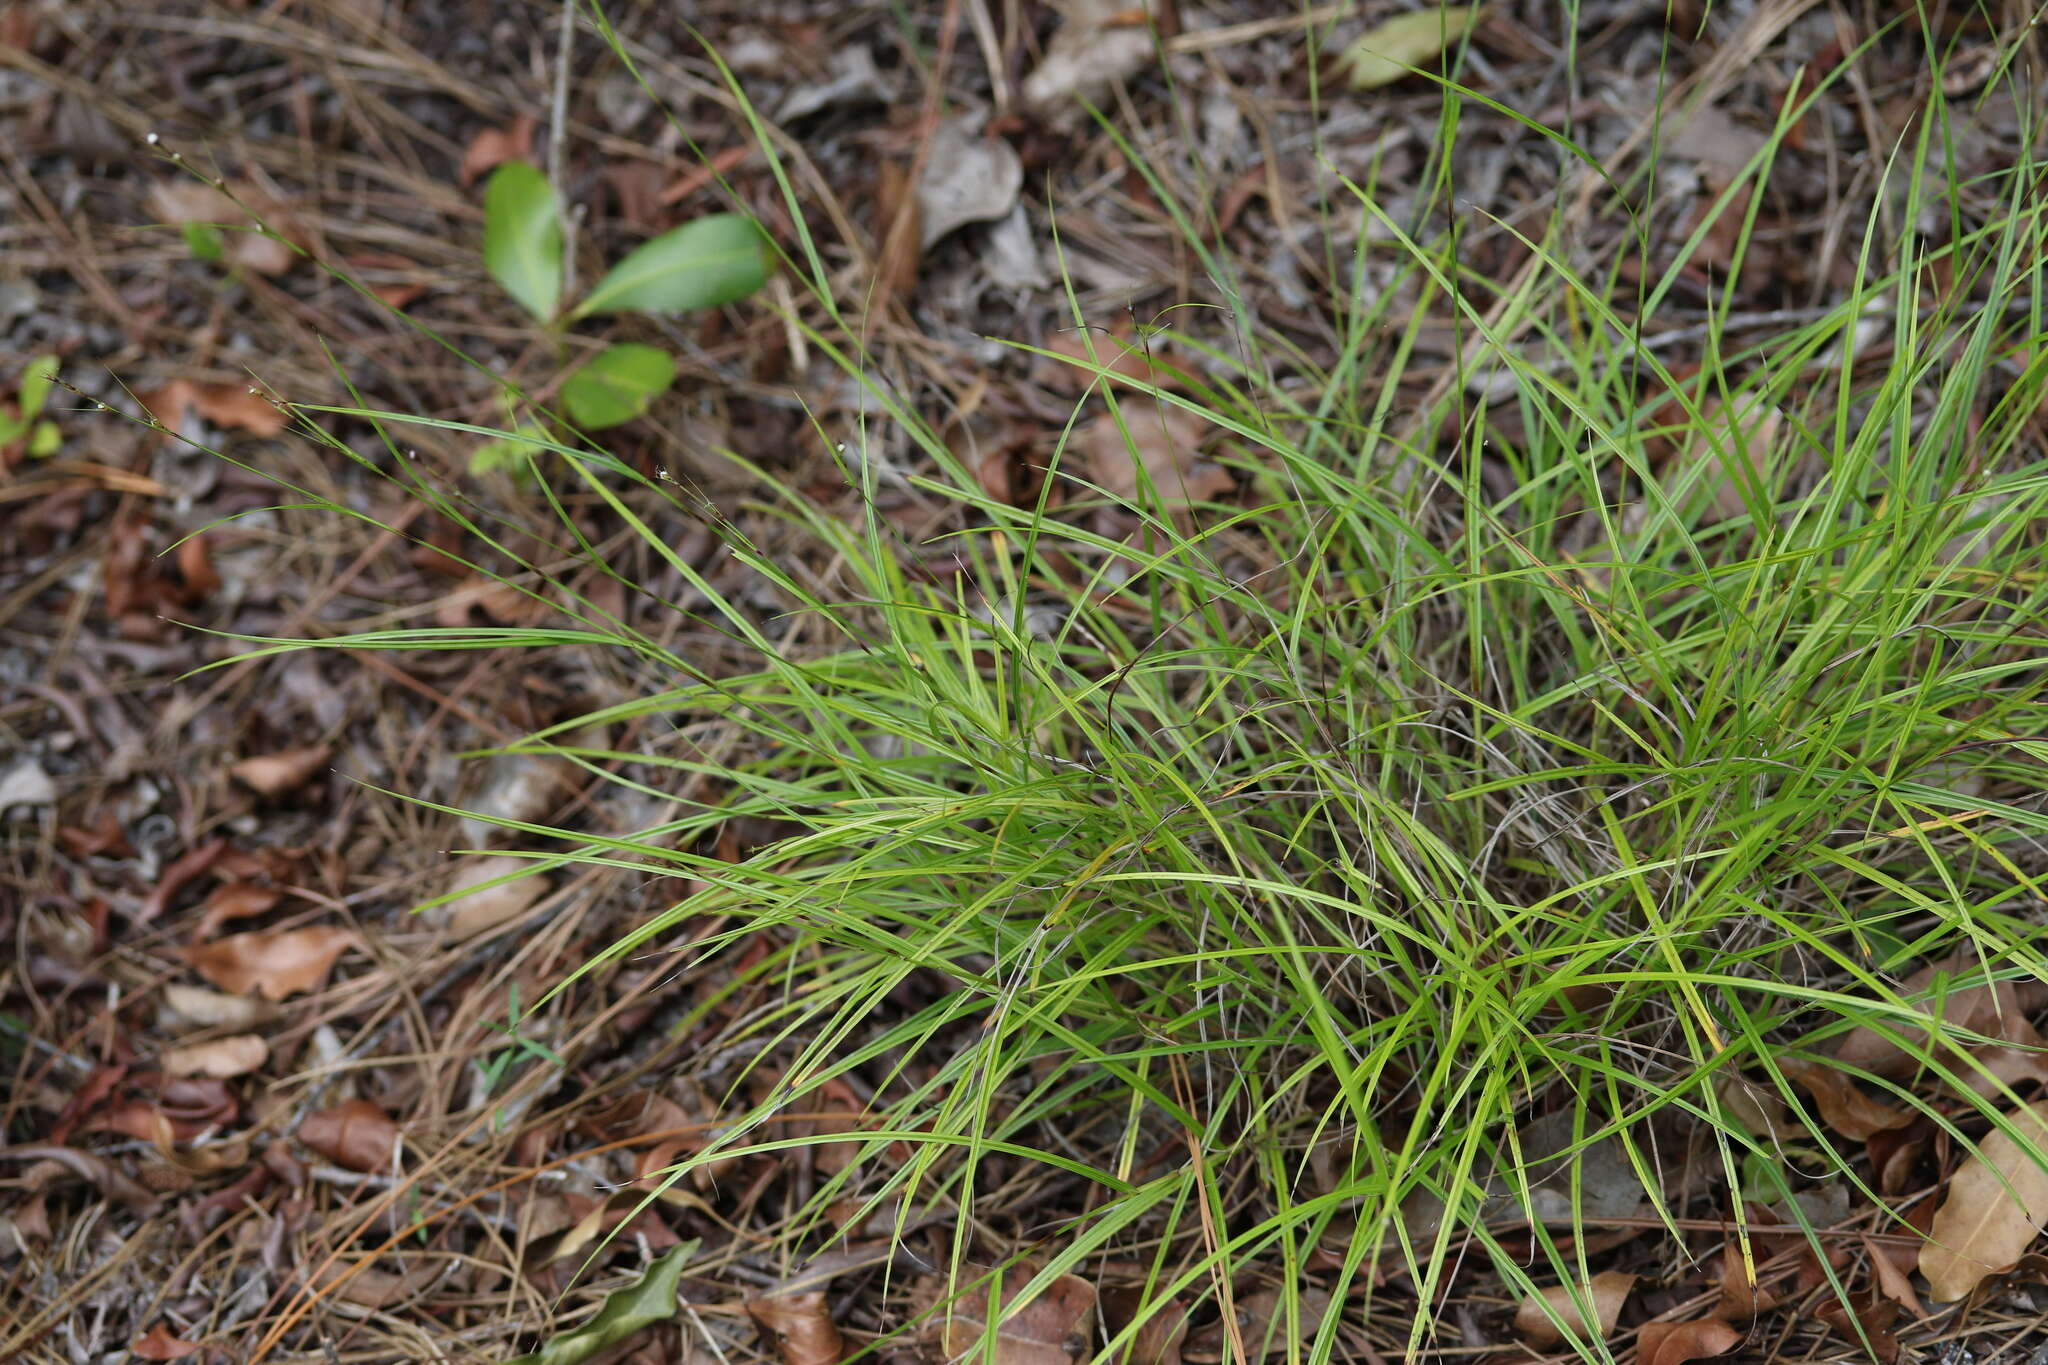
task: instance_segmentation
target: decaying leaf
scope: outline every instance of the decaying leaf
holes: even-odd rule
[[[175,1025],[182,1029],[221,1027],[245,1030],[276,1019],[279,1011],[274,1004],[257,998],[229,995],[190,985],[171,983],[163,987],[165,1005],[176,1015]]]
[[[1141,486],[1147,479],[1165,506],[1178,507],[1220,497],[1235,485],[1229,472],[1196,456],[1209,425],[1190,411],[1135,397],[1119,404],[1124,425],[1121,429],[1114,414],[1104,412],[1074,437],[1073,446],[1086,477],[1114,496],[1129,501],[1145,501]]]
[[[1548,1287],[1519,1305],[1514,1321],[1516,1330],[1538,1348],[1548,1348],[1565,1340],[1556,1320],[1571,1325],[1581,1339],[1604,1339],[1613,1332],[1625,1302],[1638,1277],[1631,1274],[1610,1271],[1595,1274],[1586,1286],[1559,1285]],[[1587,1319],[1585,1307],[1592,1309],[1592,1320]]]
[[[524,858],[501,856],[465,860],[458,868],[447,893],[461,898],[433,907],[425,916],[453,941],[466,941],[519,917],[550,891],[550,879],[533,871],[534,861]],[[484,885],[496,879],[522,872],[527,874],[493,887]]]
[[[1880,1290],[1889,1298],[1907,1310],[1915,1319],[1924,1319],[1927,1315],[1913,1286],[1910,1272],[1911,1250],[1900,1252],[1865,1235],[1861,1241],[1870,1262]]]
[[[212,943],[189,946],[182,951],[188,964],[218,987],[237,995],[258,994],[272,1001],[319,989],[342,953],[360,944],[355,932],[333,926],[314,926],[290,931],[235,934]]]
[[[222,1079],[243,1075],[258,1069],[268,1059],[268,1046],[263,1038],[253,1034],[241,1034],[166,1050],[161,1058],[165,1074],[175,1077],[195,1076]]]
[[[397,1125],[381,1108],[367,1100],[355,1099],[309,1114],[300,1124],[296,1135],[305,1145],[343,1166],[362,1172],[391,1171],[401,1142]]]
[[[110,1198],[146,1216],[156,1211],[160,1202],[156,1195],[117,1170],[107,1159],[96,1154],[53,1143],[0,1147],[0,1158],[47,1163],[42,1169],[47,1173],[61,1168],[90,1183]]]
[[[965,224],[1002,219],[1017,202],[1023,182],[1023,165],[1016,151],[1004,139],[980,135],[980,116],[971,115],[945,122],[935,130],[916,188],[921,248],[926,250]]]
[[[302,786],[329,763],[333,750],[329,745],[312,745],[246,758],[232,765],[229,771],[233,777],[266,798],[276,798]]]
[[[130,1353],[136,1360],[165,1361],[181,1359],[203,1350],[204,1344],[178,1338],[166,1323],[159,1321],[131,1344]]]
[[[1055,1279],[1032,1301],[1017,1308],[1016,1300],[1038,1271],[1030,1262],[1021,1262],[1002,1270],[993,1335],[995,1365],[1071,1365],[1086,1354],[1096,1306],[1096,1291],[1087,1281],[1068,1274]],[[948,1359],[981,1358],[981,1348],[988,1331],[991,1284],[982,1284],[965,1290],[950,1306],[941,1324],[941,1345]]]
[[[531,114],[518,114],[506,128],[487,127],[475,134],[465,149],[458,173],[458,184],[467,189],[478,179],[506,161],[532,158],[537,121]]]
[[[518,1357],[508,1365],[576,1365],[646,1327],[673,1317],[678,1303],[678,1285],[683,1267],[695,1253],[698,1245],[695,1240],[681,1244],[655,1262],[637,1284],[610,1294],[599,1313],[583,1327],[557,1337],[538,1350]]]
[[[1933,996],[1917,1007],[1947,1029],[1962,1031],[2017,1045],[2033,1045],[2041,1038],[2024,1016],[2048,999],[2048,985],[2037,981],[1982,983],[1937,992],[1935,988],[1941,979],[1975,974],[1980,969],[1975,954],[1967,950],[1913,972],[1898,990],[1901,997]],[[1844,1035],[1835,1056],[1846,1065],[1891,1078],[1911,1077],[1921,1066],[1919,1059],[1882,1031],[1862,1026]],[[1945,1049],[1938,1048],[1923,1029],[1894,1025],[1889,1031],[1915,1049],[1941,1057]],[[1950,1056],[1948,1068],[1966,1076],[1966,1070]]]
[[[1639,1327],[1637,1336],[1639,1365],[1682,1365],[1686,1362],[1723,1355],[1742,1342],[1743,1332],[1719,1319],[1710,1318],[1679,1323],[1651,1322]]]
[[[282,432],[290,420],[285,411],[258,393],[251,393],[247,385],[198,383],[176,378],[160,388],[136,395],[146,411],[166,428],[188,439],[195,434],[190,422],[193,413],[219,428],[245,431],[265,438]]]
[[[1071,119],[1079,116],[1087,104],[1102,105],[1120,81],[1138,72],[1152,60],[1156,51],[1148,5],[1140,0],[1068,0],[1060,6],[1064,20],[1047,48],[1044,59],[1021,83],[1024,101],[1041,112]]]
[[[1303,1287],[1291,1296],[1279,1287],[1269,1287],[1237,1298],[1235,1304],[1238,1335],[1251,1361],[1292,1355],[1291,1345],[1313,1339],[1331,1308],[1332,1301],[1328,1292],[1312,1287]],[[1295,1298],[1294,1333],[1290,1337],[1288,1297]],[[1228,1344],[1231,1335],[1225,1330],[1221,1340]]]
[[[2013,1268],[2048,1219],[2048,1174],[2041,1162],[2048,1159],[2048,1099],[2020,1109],[2011,1115],[2013,1126],[2035,1153],[2002,1129],[1991,1131],[1951,1178],[1948,1193],[1934,1215],[1928,1245],[1921,1251],[1920,1270],[1937,1302],[1965,1298],[1986,1276]]]
[[[841,1336],[830,1315],[825,1289],[772,1295],[747,1300],[746,1309],[763,1331],[774,1338],[783,1365],[836,1365],[845,1353]]]
[[[1389,85],[1434,64],[1441,55],[1460,43],[1481,17],[1481,6],[1443,6],[1420,9],[1393,17],[1347,45],[1337,59],[1340,72],[1354,90],[1367,90]]]
[[[1914,1113],[1887,1105],[1862,1091],[1851,1077],[1834,1068],[1817,1063],[1794,1059],[1781,1062],[1782,1072],[1810,1093],[1823,1120],[1834,1131],[1854,1141],[1865,1141],[1876,1133],[1903,1128],[1915,1121]]]
[[[1865,1345],[1878,1365],[1892,1365],[1901,1355],[1901,1345],[1891,1330],[1898,1317],[1900,1305],[1866,1290],[1851,1292],[1846,1303],[1839,1299],[1827,1299],[1816,1308],[1815,1314],[1845,1340]]]
[[[183,177],[156,183],[149,192],[148,208],[169,224],[221,226],[237,229],[214,257],[224,254],[230,261],[261,274],[275,276],[288,272],[299,256],[289,243],[250,229],[258,226],[258,214],[264,220],[259,226],[284,236],[281,207],[248,184],[238,186],[234,197],[210,185]],[[244,209],[238,198],[256,211]]]
[[[229,923],[262,915],[274,908],[283,898],[283,892],[276,887],[238,879],[221,883],[207,898],[201,908],[200,920],[192,934],[194,941],[205,941],[216,936],[221,927]]]
[[[1142,1291],[1135,1289],[1111,1289],[1101,1295],[1101,1308],[1107,1330],[1113,1338],[1128,1329],[1141,1310],[1150,1314],[1140,1322],[1127,1348],[1115,1358],[1112,1365],[1181,1365],[1181,1348],[1188,1334],[1188,1314],[1186,1305],[1179,1299],[1169,1300],[1162,1304],[1148,1300]]]

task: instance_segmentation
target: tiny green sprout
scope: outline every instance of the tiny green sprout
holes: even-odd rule
[[[0,449],[20,443],[30,458],[47,458],[57,453],[61,445],[61,432],[55,423],[41,416],[55,382],[59,362],[56,356],[47,354],[33,358],[24,369],[18,384],[13,414],[0,407]]]

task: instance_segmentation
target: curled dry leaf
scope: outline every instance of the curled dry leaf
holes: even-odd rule
[[[1796,1059],[1783,1062],[1781,1068],[1786,1076],[1801,1085],[1811,1094],[1823,1120],[1834,1131],[1854,1141],[1865,1141],[1876,1133],[1904,1128],[1914,1121],[1915,1114],[1885,1104],[1863,1092],[1850,1077],[1832,1067]]]
[[[1119,404],[1124,426],[1119,428],[1116,414],[1104,412],[1081,431],[1073,443],[1087,477],[1114,496],[1127,501],[1142,501],[1141,485],[1148,480],[1166,506],[1184,506],[1221,496],[1234,486],[1230,474],[1217,465],[1197,459],[1199,445],[1209,425],[1190,411],[1144,399],[1128,399]]]
[[[1710,1318],[1680,1323],[1650,1322],[1638,1329],[1638,1360],[1641,1365],[1682,1365],[1686,1362],[1723,1355],[1742,1342],[1743,1332],[1719,1319]]]
[[[1519,1305],[1514,1321],[1516,1330],[1538,1348],[1548,1348],[1565,1340],[1557,1321],[1570,1325],[1581,1338],[1604,1339],[1613,1332],[1623,1306],[1638,1277],[1631,1274],[1609,1271],[1594,1275],[1586,1286],[1559,1285],[1548,1287]],[[1590,1307],[1593,1319],[1586,1318],[1586,1307]]]
[[[965,224],[1001,219],[1017,204],[1023,181],[1023,166],[1017,153],[1005,140],[980,135],[980,116],[970,115],[941,124],[934,134],[916,188],[921,248],[925,250]]]
[[[531,859],[502,856],[466,860],[458,869],[447,893],[461,897],[426,911],[427,918],[451,940],[464,941],[497,928],[520,916],[550,891],[550,879],[531,871],[535,865]],[[495,886],[484,886],[497,878],[523,872],[528,874]]]
[[[92,1184],[110,1198],[145,1215],[155,1212],[160,1203],[157,1196],[119,1171],[106,1158],[63,1145],[44,1143],[0,1148],[0,1158],[51,1163]]]
[[[806,1292],[764,1296],[746,1301],[747,1311],[764,1332],[774,1337],[783,1365],[836,1365],[845,1353],[841,1336],[830,1315],[825,1290],[819,1289]]]
[[[1041,112],[1075,120],[1085,114],[1085,104],[1102,105],[1118,83],[1151,63],[1156,49],[1147,5],[1129,0],[1068,0],[1060,5],[1064,20],[1047,48],[1043,61],[1024,79],[1021,89],[1025,102]]]
[[[279,1014],[278,1008],[270,1002],[245,996],[232,996],[190,985],[171,983],[164,987],[164,1003],[176,1017],[175,1021],[166,1021],[181,1029],[223,1027],[245,1030],[274,1020]]]
[[[189,946],[182,951],[188,964],[218,987],[239,995],[255,993],[273,1001],[319,989],[342,953],[361,944],[353,931],[329,926],[314,926],[290,931],[235,934],[209,944]]]
[[[193,413],[215,426],[266,437],[278,435],[289,423],[287,412],[258,393],[250,393],[247,385],[203,384],[177,378],[159,389],[138,394],[138,400],[157,422],[184,437],[193,434],[189,419]]]
[[[2014,1267],[2048,1219],[2048,1174],[2041,1161],[2048,1158],[2048,1099],[2011,1114],[2012,1126],[2026,1141],[2026,1146],[2002,1129],[1991,1131],[1951,1178],[1948,1194],[1935,1213],[1927,1245],[1921,1251],[1920,1270],[1935,1301],[1963,1299],[1987,1276]]]
[[[241,1034],[185,1046],[169,1048],[162,1055],[162,1066],[166,1074],[175,1077],[201,1077],[223,1079],[247,1074],[261,1067],[268,1057],[268,1048],[264,1039],[254,1034]]]
[[[400,1142],[398,1126],[380,1107],[366,1100],[356,1099],[307,1115],[296,1132],[300,1142],[341,1165],[359,1172],[388,1171],[393,1167]]]
[[[323,768],[333,755],[329,745],[312,745],[246,758],[232,765],[230,772],[233,777],[267,798],[276,798],[302,786]]]
[[[1018,1308],[1015,1302],[1038,1271],[1030,1262],[1022,1262],[1002,1270],[994,1331],[994,1365],[1071,1365],[1087,1353],[1096,1306],[1096,1291],[1089,1282],[1068,1274],[1050,1282],[1036,1298]],[[979,1358],[988,1320],[992,1285],[980,1284],[965,1290],[950,1304],[941,1325],[941,1345],[948,1359]]]
[[[1981,969],[1974,955],[1967,950],[1913,972],[1899,988],[1899,995],[1909,1000],[1930,996],[1915,1007],[1950,1030],[1962,1031],[2021,1046],[2039,1045],[2041,1038],[2026,1019],[2026,1014],[2048,1000],[2048,985],[2038,981],[1983,983],[1944,990],[1937,989],[1941,980],[1975,974]],[[1920,1060],[1885,1033],[1863,1026],[1844,1035],[1835,1056],[1846,1065],[1891,1078],[1911,1077],[1920,1067]],[[1934,1046],[1925,1029],[1894,1026],[1889,1031],[1919,1051],[1930,1051]]]
[[[261,915],[274,908],[283,897],[283,893],[276,888],[249,881],[237,880],[220,884],[202,905],[200,920],[192,935],[195,941],[205,941],[215,936],[221,927],[231,922]]]

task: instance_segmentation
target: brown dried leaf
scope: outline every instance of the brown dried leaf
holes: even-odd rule
[[[189,965],[218,987],[237,995],[259,994],[272,1001],[321,988],[340,954],[361,944],[353,931],[329,926],[315,926],[289,931],[236,934],[208,944],[188,946],[182,952]]]
[[[1890,1329],[1898,1316],[1901,1307],[1895,1302],[1880,1299],[1868,1290],[1851,1293],[1847,1304],[1836,1298],[1825,1302],[1816,1309],[1816,1315],[1845,1340],[1866,1345],[1879,1365],[1893,1365],[1901,1353],[1900,1343]]]
[[[116,1169],[104,1157],[62,1145],[45,1143],[0,1148],[0,1158],[54,1163],[93,1185],[109,1197],[145,1215],[154,1213],[160,1202],[155,1195]]]
[[[1961,1030],[2014,1044],[2030,1044],[2041,1037],[2027,1022],[2025,1013],[2041,1004],[2048,991],[2048,985],[2034,981],[1978,984],[1942,992],[1917,1008],[1951,1030]],[[1859,1027],[1843,1037],[1835,1056],[1846,1065],[1891,1078],[1906,1078],[1918,1070],[1921,1062],[1875,1028]],[[1938,980],[1977,972],[1979,963],[1968,949],[1912,973],[1898,990],[1907,999],[1932,991]],[[1927,1030],[1895,1027],[1890,1030],[1925,1051],[1931,1048]]]
[[[1948,1301],[1965,1298],[1986,1276],[2013,1268],[2048,1219],[2048,1173],[2013,1136],[2001,1129],[1990,1132],[1951,1178],[1948,1194],[1935,1213],[1928,1244],[1920,1254],[1920,1270],[1935,1300]],[[2048,1154],[2048,1099],[2019,1110],[2011,1116],[2015,1128],[2037,1150]]]
[[[1781,1063],[1784,1074],[1805,1088],[1812,1096],[1823,1120],[1836,1132],[1854,1141],[1864,1141],[1879,1132],[1904,1128],[1914,1121],[1915,1114],[1885,1104],[1864,1093],[1849,1076],[1831,1067],[1796,1059]]]
[[[1632,1274],[1610,1271],[1595,1274],[1585,1288],[1561,1284],[1543,1289],[1538,1295],[1525,1300],[1518,1308],[1514,1322],[1516,1330],[1541,1350],[1565,1340],[1553,1317],[1573,1326],[1580,1336],[1604,1340],[1616,1327],[1620,1312],[1638,1277]],[[1581,1305],[1581,1297],[1590,1305],[1595,1318],[1589,1323]]]
[[[477,133],[465,149],[458,173],[458,182],[464,188],[470,187],[482,176],[506,161],[532,158],[537,121],[531,114],[519,114],[507,128],[485,128]]]
[[[1742,1341],[1743,1333],[1727,1323],[1713,1318],[1684,1322],[1650,1322],[1638,1329],[1638,1365],[1682,1365],[1686,1362],[1726,1354]]]
[[[162,425],[188,439],[195,434],[189,419],[195,413],[215,426],[265,437],[278,435],[290,421],[285,411],[258,393],[251,393],[246,385],[204,384],[177,378],[161,388],[137,395],[144,408]]]
[[[162,1067],[166,1074],[175,1077],[202,1077],[222,1079],[243,1075],[260,1068],[268,1058],[268,1047],[264,1039],[254,1034],[240,1034],[191,1045],[166,1049],[162,1056]]]
[[[747,1310],[764,1332],[774,1336],[783,1365],[837,1365],[844,1355],[843,1341],[829,1314],[826,1291],[820,1289],[807,1292],[766,1296],[747,1300]]]
[[[149,192],[148,205],[151,211],[168,223],[181,225],[195,223],[222,225],[232,229],[225,244],[226,255],[232,262],[265,275],[281,275],[290,269],[299,255],[289,244],[247,229],[256,224],[256,218],[221,189],[183,177],[154,184]],[[270,230],[285,235],[282,208],[248,185],[237,186],[237,195],[259,212]]]
[[[213,938],[222,926],[233,921],[255,917],[268,912],[283,898],[283,893],[276,888],[242,880],[225,882],[207,897],[201,908],[201,918],[192,936],[196,942]]]
[[[1181,1347],[1189,1332],[1187,1306],[1177,1298],[1160,1305],[1154,1305],[1149,1316],[1140,1323],[1128,1347],[1115,1361],[1113,1365],[1182,1365]],[[1108,1331],[1113,1338],[1128,1328],[1139,1311],[1149,1305],[1146,1296],[1138,1289],[1113,1289],[1102,1293],[1101,1308]]]
[[[1073,444],[1086,476],[1113,496],[1128,501],[1141,500],[1140,486],[1147,477],[1165,506],[1182,506],[1219,497],[1234,487],[1229,472],[1196,457],[1209,423],[1187,410],[1137,398],[1124,400],[1119,407],[1130,438],[1127,442],[1114,413],[1102,413],[1076,436]]]
[[[366,1172],[391,1170],[401,1139],[397,1125],[380,1107],[366,1100],[356,1099],[307,1115],[296,1130],[299,1140],[315,1151],[348,1168]]]
[[[1255,1361],[1278,1355],[1291,1355],[1284,1293],[1279,1287],[1257,1291],[1237,1299],[1235,1304],[1239,1333],[1248,1356]],[[1298,1340],[1304,1342],[1313,1338],[1330,1310],[1332,1298],[1325,1292],[1312,1286],[1299,1290]]]
[[[535,864],[530,859],[502,856],[466,860],[458,869],[448,892],[461,898],[426,911],[424,915],[452,941],[464,941],[490,931],[522,915],[552,889],[547,877],[531,872]],[[469,891],[501,876],[521,872],[530,874],[491,888]]]
[[[1880,1290],[1889,1298],[1903,1307],[1917,1319],[1925,1319],[1927,1314],[1918,1297],[1911,1280],[1912,1252],[1888,1247],[1867,1235],[1860,1239],[1870,1260]]]
[[[165,1323],[160,1321],[131,1344],[130,1352],[133,1357],[144,1360],[163,1361],[180,1359],[204,1349],[202,1343],[189,1341],[176,1337]]]
[[[1096,1289],[1086,1281],[1069,1274],[1053,1280],[1036,1299],[1011,1312],[1016,1300],[1038,1271],[1030,1262],[1021,1262],[1001,1272],[993,1357],[994,1365],[1069,1365],[1086,1354],[1096,1305]],[[990,1286],[983,1285],[968,1290],[951,1304],[941,1324],[941,1345],[949,1359],[957,1359],[980,1350],[988,1315]]]
[[[246,758],[232,765],[230,772],[233,777],[267,798],[276,798],[302,786],[324,767],[332,756],[332,746],[312,745]]]

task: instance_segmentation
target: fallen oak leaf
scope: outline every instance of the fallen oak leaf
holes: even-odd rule
[[[388,1114],[374,1103],[358,1098],[307,1115],[298,1127],[297,1136],[303,1144],[343,1166],[361,1172],[389,1171],[394,1167],[401,1141],[398,1127]]]
[[[1792,1058],[1780,1063],[1783,1073],[1806,1089],[1812,1096],[1824,1122],[1837,1133],[1854,1141],[1866,1141],[1876,1133],[1903,1128],[1914,1122],[1915,1114],[1885,1104],[1864,1093],[1848,1075],[1832,1067]]]
[[[1947,978],[1982,975],[1976,959],[1966,950],[1913,972],[1899,987],[1899,994],[1944,1031],[1961,1031],[2011,1043],[2033,1044],[2040,1036],[2026,1021],[2027,1012],[2048,1000],[2048,985],[2036,980],[1985,982],[1942,990]],[[1894,1080],[1909,1077],[1923,1064],[1903,1043],[1927,1052],[1934,1044],[1926,1029],[1893,1023],[1884,1031],[1862,1025],[1844,1035],[1834,1055],[1843,1064]]]
[[[1577,1336],[1603,1340],[1615,1330],[1621,1311],[1638,1278],[1632,1274],[1611,1271],[1595,1274],[1585,1286],[1562,1284],[1548,1287],[1521,1302],[1514,1319],[1514,1328],[1540,1350],[1556,1345],[1566,1338],[1558,1323],[1568,1325]],[[1589,1307],[1593,1317],[1586,1317]]]
[[[773,1337],[784,1365],[836,1365],[844,1356],[843,1340],[830,1315],[826,1292],[821,1289],[798,1293],[775,1294],[749,1299],[745,1305],[749,1314],[765,1333]]]
[[[1691,1361],[1725,1354],[1741,1342],[1744,1334],[1729,1324],[1713,1317],[1685,1322],[1649,1322],[1637,1330],[1638,1365],[1682,1365]]]
[[[160,1321],[133,1342],[130,1348],[131,1355],[140,1360],[163,1361],[180,1359],[204,1349],[203,1344],[183,1339],[174,1335],[166,1324]]]
[[[1951,1301],[1967,1297],[1987,1275],[2003,1272],[2015,1266],[2048,1219],[2048,1172],[2028,1149],[2048,1156],[2048,1099],[2020,1109],[2010,1116],[2015,1130],[2025,1138],[2027,1146],[2002,1128],[1990,1132],[1951,1178],[1948,1195],[1936,1210],[1927,1245],[1920,1254],[1920,1270],[1935,1301]]]
[[[295,994],[320,989],[341,953],[362,945],[354,931],[328,926],[314,926],[290,931],[241,933],[210,943],[185,947],[183,955],[188,964],[215,985],[235,995],[259,994],[274,1002]]]

